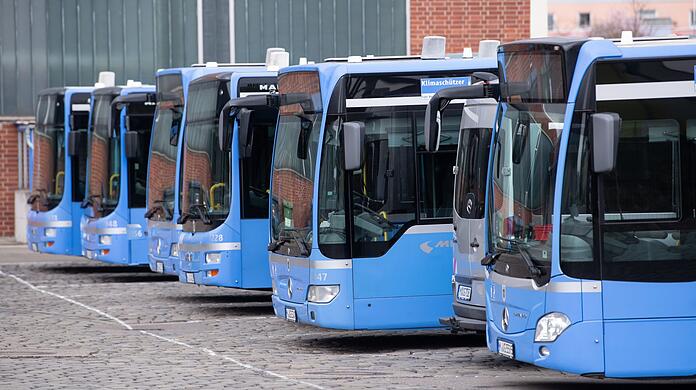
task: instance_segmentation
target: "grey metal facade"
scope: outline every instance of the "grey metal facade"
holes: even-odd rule
[[[122,83],[129,79],[152,83],[156,69],[189,65],[198,61],[197,0],[0,0],[0,116],[32,116],[37,93],[43,88],[70,85],[92,85],[99,71],[108,70],[116,72],[117,82]],[[302,56],[318,62],[328,57],[366,54],[385,55],[405,54],[407,50],[407,0],[202,0],[202,23],[203,61],[263,62],[266,47],[283,47],[290,52],[292,64]],[[234,56],[229,56],[232,36]],[[230,32],[230,14],[233,19],[233,28]]]
[[[240,62],[264,61],[266,47],[282,47],[290,52],[292,63],[297,63],[300,56],[317,62],[329,57],[372,54],[377,55],[402,55],[407,53],[407,0],[234,0],[235,61]]]
[[[130,79],[153,83],[155,69],[196,63],[196,0],[0,0],[0,116],[33,116],[35,97],[42,88],[68,85],[92,85],[99,71],[110,70],[115,72],[118,84]]]

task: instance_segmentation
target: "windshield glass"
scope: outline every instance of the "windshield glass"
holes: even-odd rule
[[[531,277],[532,267],[538,267],[544,282],[548,280],[552,253],[552,219],[555,176],[560,138],[565,118],[566,104],[558,103],[564,96],[562,64],[562,55],[558,52],[539,52],[501,53],[499,60],[503,64],[505,79],[501,84],[501,100],[492,158],[492,181],[489,190],[489,245],[492,253],[502,253],[513,262],[532,261],[524,269],[524,277]]]
[[[157,103],[155,111],[151,149],[149,159],[149,165],[147,186],[147,206],[148,210],[158,207],[163,207],[153,214],[151,220],[172,220],[173,216],[175,195],[174,191],[176,168],[177,140],[181,123],[184,103],[183,90],[181,75],[161,75],[157,80]]]
[[[205,80],[191,84],[188,96],[182,162],[180,200],[182,216],[188,216],[182,230],[189,232],[211,230],[223,223],[230,211],[230,152],[220,150],[218,143],[218,117],[223,107],[230,100],[229,81],[206,78]]]
[[[312,218],[315,168],[322,112],[319,77],[317,72],[291,72],[279,76],[279,87],[281,103],[276,142],[274,148],[274,159],[272,177],[271,226],[273,240],[280,243],[275,251],[296,256],[308,256],[312,242]]]
[[[34,150],[33,191],[41,197],[31,205],[34,210],[47,211],[57,206],[61,200],[64,192],[65,160],[65,147],[63,95],[41,95],[37,104],[36,121],[36,128],[34,134]]]
[[[551,263],[551,252],[552,213],[554,184],[554,169],[556,165],[558,144],[561,134],[566,105],[558,104],[516,105],[503,103],[498,121],[498,130],[494,147],[492,174],[490,232],[490,241],[494,251],[516,251],[520,247],[527,250],[534,261],[544,263]]]
[[[90,147],[88,161],[88,184],[89,192],[88,197],[92,202],[95,212],[94,217],[100,217],[106,215],[115,209],[118,203],[120,183],[120,116],[118,111],[112,110],[111,103],[115,96],[109,94],[105,95],[96,95],[92,115],[92,126],[89,136],[89,143]]]

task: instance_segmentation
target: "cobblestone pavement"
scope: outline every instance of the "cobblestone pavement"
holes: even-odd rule
[[[326,330],[287,323],[274,317],[268,292],[251,291],[184,285],[169,277],[150,273],[148,268],[112,266],[72,257],[37,255],[17,246],[0,246],[0,388],[214,388],[419,388],[524,387],[533,388],[584,387],[600,384],[621,384],[615,381],[587,379],[558,373],[505,359],[489,353],[482,335],[452,335],[444,331],[404,332],[350,332]]]

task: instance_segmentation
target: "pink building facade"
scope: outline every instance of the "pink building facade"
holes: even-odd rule
[[[548,32],[550,36],[587,36],[598,35],[613,39],[616,31],[622,29],[633,30],[635,36],[663,36],[672,34],[681,35],[696,35],[696,0],[646,0],[642,1],[626,0],[548,0]]]

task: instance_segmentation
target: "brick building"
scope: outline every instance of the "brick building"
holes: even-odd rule
[[[420,53],[422,38],[428,35],[441,35],[447,37],[447,53],[461,53],[464,47],[471,47],[476,51],[479,41],[485,39],[496,39],[505,42],[536,36],[543,36],[547,34],[543,26],[546,22],[545,2],[530,0],[410,0],[410,53]],[[532,23],[532,19],[543,21],[541,26],[537,23]]]

